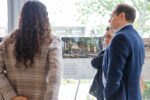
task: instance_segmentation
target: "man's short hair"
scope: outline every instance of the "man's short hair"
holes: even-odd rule
[[[131,23],[133,23],[136,17],[136,12],[134,8],[127,4],[120,4],[116,6],[114,12],[112,13],[118,15],[123,12],[125,13],[126,20]]]

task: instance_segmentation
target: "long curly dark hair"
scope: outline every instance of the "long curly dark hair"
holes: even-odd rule
[[[14,52],[17,62],[23,62],[27,69],[29,67],[33,64],[33,61],[34,57],[37,52],[40,52],[40,48],[42,43],[43,43],[45,37],[50,37],[51,29],[48,16],[48,13],[46,9],[45,5],[38,1],[27,1],[24,5],[21,11],[19,18],[19,28],[11,34],[15,35],[15,41],[16,39],[15,45]],[[30,65],[27,64],[28,61],[30,61]]]

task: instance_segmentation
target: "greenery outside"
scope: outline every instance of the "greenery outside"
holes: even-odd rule
[[[149,0],[82,0],[81,2],[77,2],[76,4],[78,7],[79,16],[78,19],[79,22],[84,25],[92,23],[96,24],[95,35],[102,35],[105,29],[106,24],[110,17],[111,16],[109,16],[114,8],[117,4],[125,3],[130,5],[134,7],[135,8],[137,13],[137,17],[134,23],[135,28],[139,31],[140,35],[144,37],[145,36],[149,36],[150,38],[150,2],[147,1]],[[97,19],[92,19],[91,21],[91,18],[95,18]],[[98,17],[95,17],[96,16]]]

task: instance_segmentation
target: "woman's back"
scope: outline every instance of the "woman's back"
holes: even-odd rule
[[[58,92],[60,83],[61,69],[61,46],[60,39],[55,36],[51,34],[51,41],[49,38],[45,38],[45,40],[43,44],[41,45],[41,49],[40,53],[37,53],[34,58],[33,60],[33,64],[28,68],[27,69],[23,63],[16,63],[17,61],[15,57],[14,52],[15,42],[7,43],[7,45],[5,45],[5,42],[1,42],[3,43],[0,45],[0,52],[1,56],[0,57],[1,61],[0,63],[1,67],[5,64],[6,74],[11,86],[17,95],[20,95],[28,98],[28,100],[47,100],[52,99],[57,100]],[[1,93],[4,96],[5,100],[11,100],[11,93],[8,92],[9,95]],[[4,88],[9,88],[6,90],[11,90],[11,88],[7,87]],[[2,79],[0,82],[0,86],[3,81]],[[29,62],[31,61],[27,61],[27,65]],[[6,84],[8,84],[7,81]]]
[[[19,20],[18,28],[13,32],[6,38],[4,39],[0,45],[0,100],[22,100],[20,97],[21,95],[23,99],[24,100],[57,100],[61,76],[61,67],[62,55],[61,44],[60,39],[55,36],[51,34],[51,27],[49,22],[48,13],[45,5],[38,1],[27,1],[24,5],[20,13]]]
[[[6,38],[4,39],[0,45],[0,100],[19,100],[23,97],[23,100],[57,100],[61,76],[61,71],[62,63],[61,65],[62,57],[62,52],[60,39],[55,36],[51,33],[51,27],[49,22],[48,13],[45,5],[38,1],[27,1],[24,5],[20,13],[19,20],[18,28],[13,32]]]

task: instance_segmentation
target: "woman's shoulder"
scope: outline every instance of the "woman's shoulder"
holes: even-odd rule
[[[44,45],[50,45],[60,41],[60,38],[55,35],[51,33],[50,35],[44,37],[43,39],[44,41]]]
[[[53,42],[54,41],[59,40],[60,42],[60,38],[54,34],[50,34],[50,36]]]
[[[16,30],[13,31],[4,37],[3,38],[1,44],[5,45],[9,46],[7,45],[13,44],[14,44],[14,43],[16,39],[16,34],[20,32],[17,28]]]
[[[57,36],[53,34],[51,34],[50,37],[51,38],[50,47],[57,47],[61,45],[61,39]]]
[[[0,47],[5,46],[3,45],[8,45],[9,42],[11,38],[11,34],[9,34],[4,37],[3,38],[1,42],[0,43]],[[12,43],[12,42],[11,41],[11,43]]]

